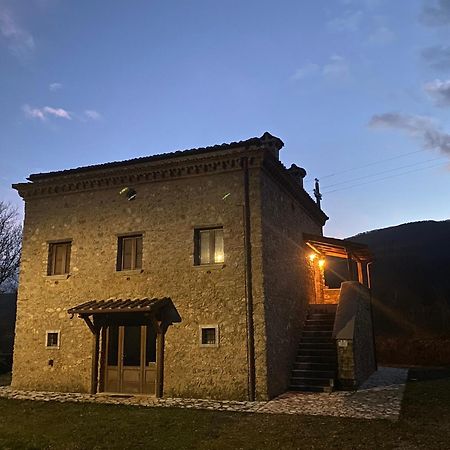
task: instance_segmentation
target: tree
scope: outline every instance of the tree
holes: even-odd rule
[[[0,201],[0,293],[10,290],[14,290],[17,286],[18,271],[20,258],[22,234],[22,228],[18,221],[18,216],[17,209],[8,203]]]

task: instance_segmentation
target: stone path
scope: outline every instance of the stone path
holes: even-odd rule
[[[399,416],[408,370],[402,369],[380,367],[378,371],[371,376],[358,391],[352,392],[337,391],[330,393],[308,393],[288,392],[268,402],[229,401],[217,400],[170,398],[157,399],[151,397],[137,396],[70,393],[61,393],[15,390],[7,386],[0,387],[0,397],[12,399],[45,401],[70,402],[79,402],[130,405],[153,407],[172,407],[253,413],[311,415],[345,417],[371,419],[384,419],[397,420]]]

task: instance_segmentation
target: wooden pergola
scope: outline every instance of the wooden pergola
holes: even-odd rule
[[[171,299],[167,298],[158,298],[91,300],[71,308],[67,311],[72,318],[76,315],[84,320],[94,336],[92,354],[91,389],[92,394],[96,393],[99,380],[99,354],[104,358],[105,352],[107,327],[113,324],[130,325],[144,325],[151,322],[157,332],[157,361],[156,396],[160,398],[163,394],[164,348],[164,339],[167,328],[173,323],[182,321]],[[100,368],[100,384],[102,386],[105,361],[101,361]],[[100,342],[102,347],[100,350]]]
[[[351,241],[304,233],[303,236],[305,244],[318,256],[328,256],[346,259],[348,269],[349,281],[358,281],[364,285],[364,270],[365,268],[367,279],[367,285],[370,289],[370,272],[369,268],[370,264],[373,260],[373,256],[367,245],[353,242]],[[356,262],[357,273],[354,272],[353,262]]]

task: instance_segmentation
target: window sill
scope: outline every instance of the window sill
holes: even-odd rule
[[[211,269],[215,270],[222,269],[226,267],[226,264],[222,263],[219,263],[215,264],[197,264],[192,266],[196,269],[200,269],[211,270]]]
[[[117,275],[127,276],[134,275],[138,275],[143,273],[145,271],[142,269],[136,269],[132,270],[116,270],[114,273]]]
[[[219,344],[200,344],[199,347],[202,348],[218,348],[219,346]]]
[[[68,279],[71,275],[70,273],[66,274],[50,275],[44,275],[44,277],[45,279],[50,281],[57,280],[64,280]]]

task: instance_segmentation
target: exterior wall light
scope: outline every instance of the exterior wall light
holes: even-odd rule
[[[321,270],[324,266],[325,264],[325,259],[320,259],[318,262],[319,267]]]
[[[135,199],[137,194],[137,193],[134,189],[129,187],[122,188],[119,192],[120,195],[125,195],[128,201],[131,201]]]
[[[312,262],[316,259],[317,255],[315,253],[311,253],[309,256],[309,260]]]

